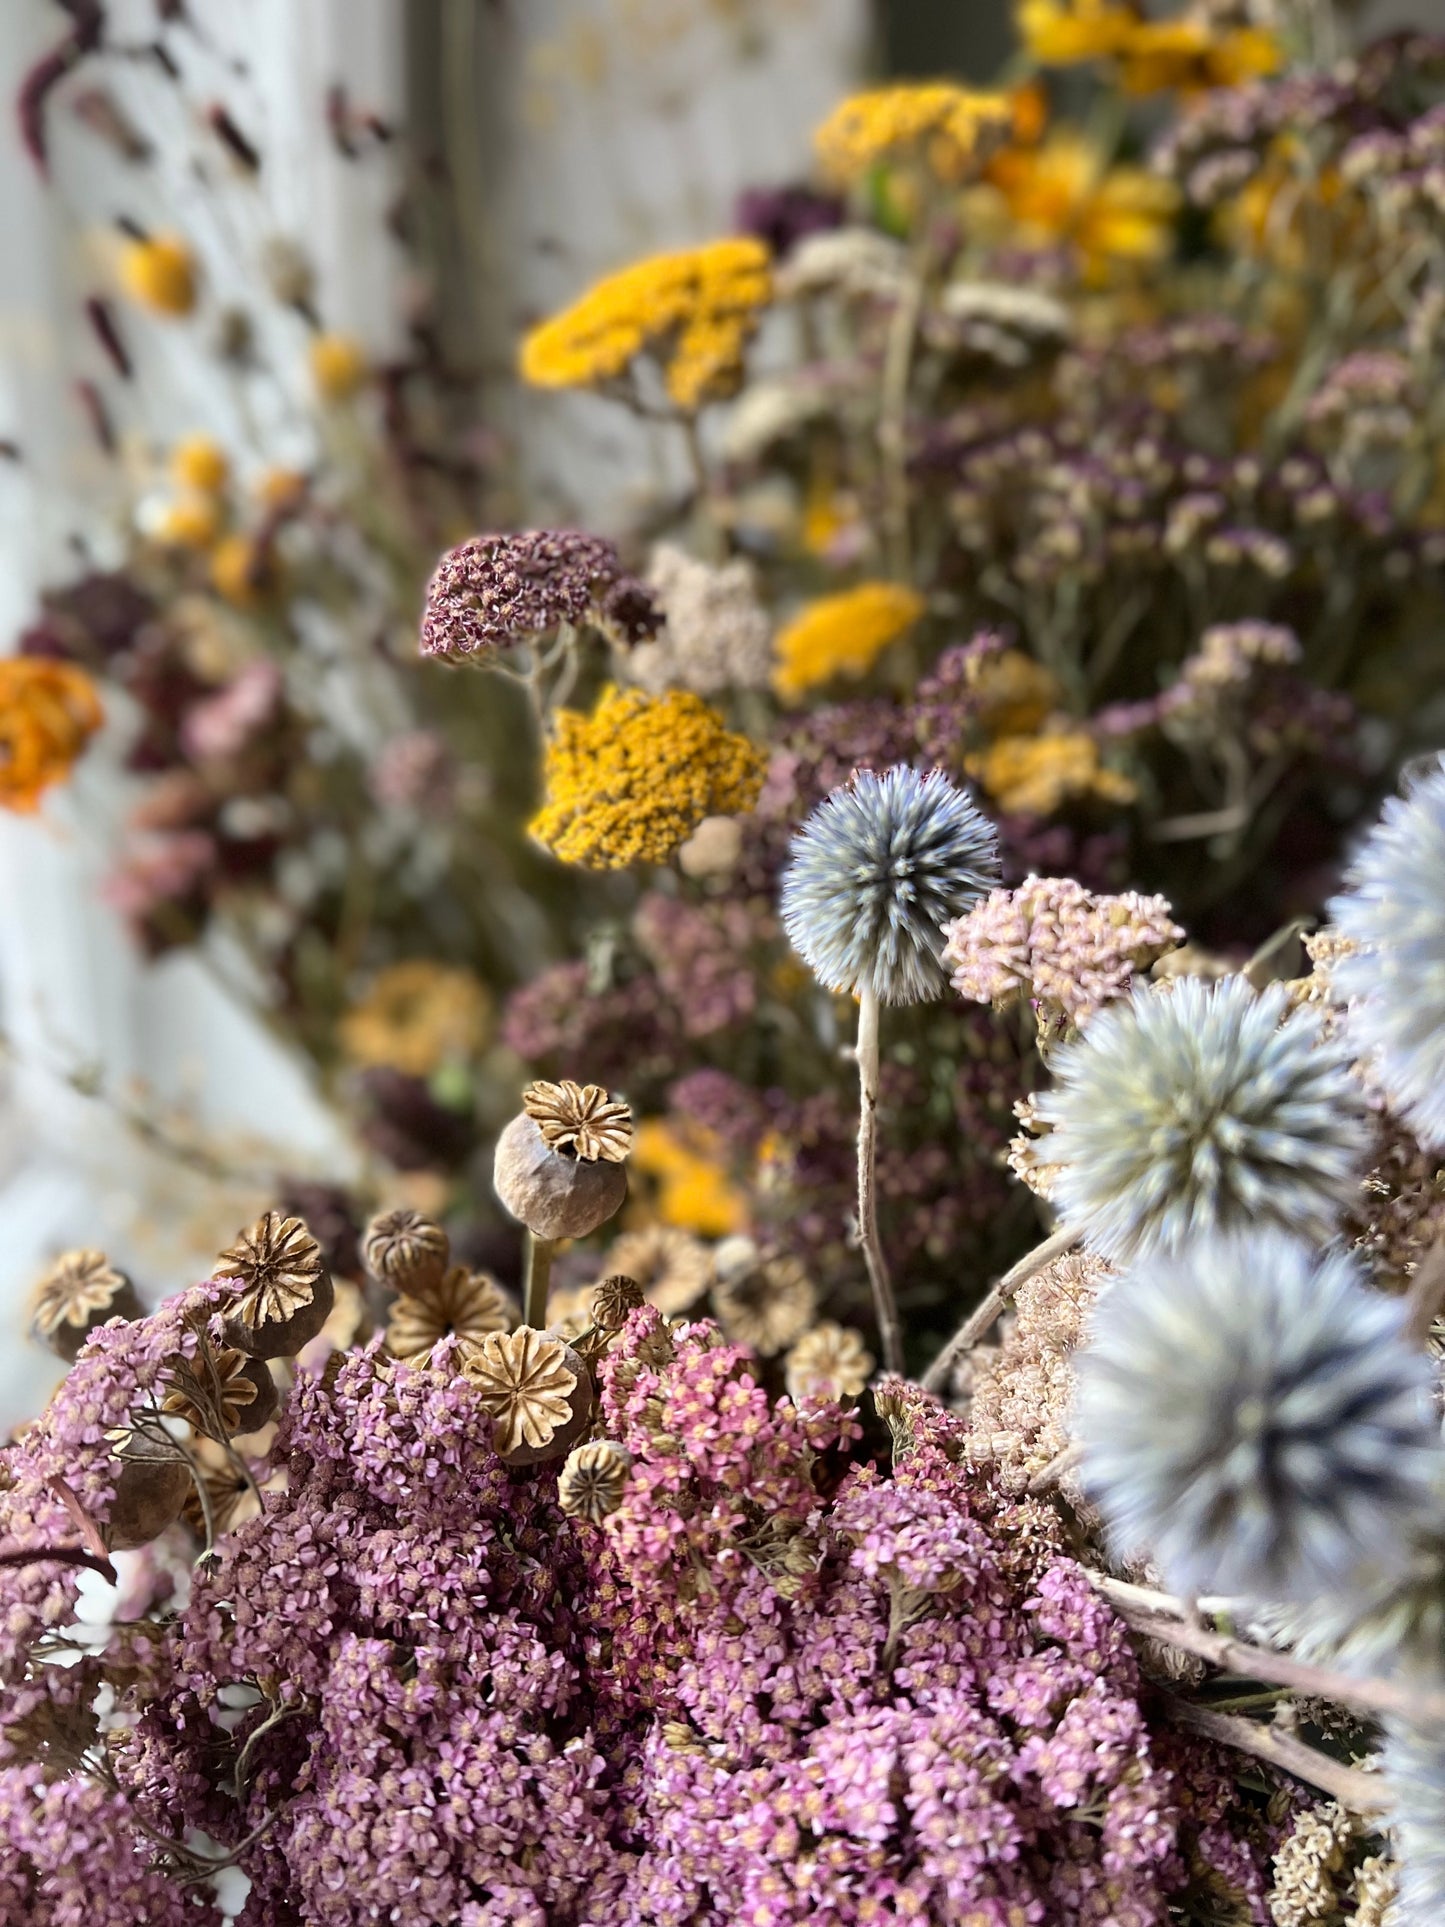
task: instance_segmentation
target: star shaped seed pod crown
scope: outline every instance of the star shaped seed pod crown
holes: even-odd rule
[[[570,1153],[585,1161],[624,1162],[633,1145],[633,1124],[629,1106],[595,1085],[580,1086],[568,1079],[555,1083],[537,1080],[523,1092],[523,1112],[536,1123],[545,1145],[551,1150]]]
[[[334,1297],[332,1281],[323,1264],[320,1246],[302,1219],[271,1210],[242,1232],[217,1261],[215,1277],[235,1283],[237,1293],[224,1313],[227,1341],[254,1358],[292,1356],[319,1332],[331,1310]]]
[[[74,1362],[90,1330],[111,1318],[138,1319],[142,1308],[130,1280],[97,1249],[78,1249],[63,1253],[35,1285],[31,1298],[30,1317],[32,1335],[68,1362]]]

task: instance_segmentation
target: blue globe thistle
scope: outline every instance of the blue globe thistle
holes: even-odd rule
[[[1428,1147],[1445,1150],[1445,770],[1436,770],[1417,784],[1408,797],[1387,799],[1381,817],[1347,876],[1348,892],[1331,903],[1330,914],[1338,930],[1358,947],[1357,954],[1341,957],[1333,966],[1334,987],[1350,1003],[1347,1031],[1362,1055],[1367,1055],[1385,1096]]]
[[[1076,1433],[1083,1448],[1082,1476],[1120,1554],[1149,1550],[1176,1590],[1220,1592],[1263,1600],[1306,1600],[1351,1583],[1359,1571],[1400,1570],[1411,1556],[1411,1532],[1438,1509],[1445,1462],[1431,1408],[1432,1367],[1404,1337],[1404,1304],[1372,1291],[1354,1257],[1339,1249],[1321,1256],[1278,1230],[1200,1238],[1177,1256],[1143,1259],[1105,1290],[1096,1308],[1089,1344],[1077,1359]]]
[[[1098,1253],[1115,1260],[1180,1247],[1186,1240],[1217,1229],[1274,1223],[1305,1237],[1327,1238],[1364,1159],[1369,1141],[1361,1093],[1344,1052],[1324,1037],[1318,1017],[1306,1010],[1286,1017],[1287,995],[1279,985],[1257,994],[1243,977],[1210,983],[1184,978],[1167,994],[1144,986],[1098,1015],[1082,1037],[1054,1058],[1055,1087],[1038,1100],[1037,1115],[1052,1128],[1042,1154],[1061,1167],[1053,1195],[1062,1215]]]
[[[943,927],[999,882],[995,830],[968,796],[939,773],[899,765],[881,774],[862,769],[815,808],[793,841],[781,895],[782,917],[789,939],[821,983],[839,994],[871,989],[882,1004],[908,1004],[938,996],[947,981],[940,961]]]
[[[1438,1927],[1445,1918],[1445,1733],[1423,1731],[1395,1720],[1388,1725],[1382,1761],[1390,1801],[1397,1895],[1387,1917],[1391,1927]]]

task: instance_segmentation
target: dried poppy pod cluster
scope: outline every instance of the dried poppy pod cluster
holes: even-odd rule
[[[625,1199],[627,1187],[624,1165],[632,1147],[633,1131],[629,1106],[610,1097],[600,1086],[537,1082],[524,1091],[522,1112],[507,1125],[497,1142],[493,1182],[502,1205],[537,1238],[550,1241],[585,1236],[613,1217]]]

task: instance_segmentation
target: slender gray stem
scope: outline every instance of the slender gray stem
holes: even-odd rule
[[[526,1248],[524,1284],[524,1324],[538,1331],[545,1329],[551,1267],[556,1241],[544,1239],[529,1230]]]
[[[883,1365],[888,1372],[901,1373],[904,1368],[901,1326],[893,1287],[879,1237],[877,1221],[876,1173],[877,1110],[880,1060],[879,1041],[880,1007],[876,990],[866,984],[860,988],[856,1053],[860,1090],[860,1116],[858,1142],[858,1219],[860,1240],[873,1294]]]
[[[1056,1258],[1068,1252],[1078,1240],[1078,1233],[1069,1226],[1058,1229],[1013,1266],[991,1289],[940,1352],[923,1376],[922,1385],[926,1390],[939,1391],[945,1384],[957,1360],[967,1354],[989,1330],[1019,1287]]]

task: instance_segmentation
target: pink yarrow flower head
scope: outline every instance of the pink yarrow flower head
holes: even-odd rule
[[[624,570],[614,543],[575,531],[532,531],[519,534],[481,534],[448,551],[438,564],[427,589],[420,630],[420,654],[457,661],[484,661],[493,653],[535,640],[564,623],[593,622],[622,642],[631,643],[653,636],[663,620],[648,588]]]

